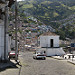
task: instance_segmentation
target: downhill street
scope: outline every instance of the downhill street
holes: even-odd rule
[[[32,55],[34,54],[31,52],[26,52],[24,53],[20,53],[23,54],[19,56],[21,56],[21,61],[22,63],[21,64],[23,65],[21,69],[21,75],[75,75],[75,66],[69,63],[65,60],[59,60],[48,57],[47,58],[46,60],[37,60],[33,59]]]
[[[37,60],[33,59],[33,52],[30,52],[26,51],[24,52],[20,52],[19,58],[21,62],[22,67],[14,68],[10,68],[0,72],[0,75],[75,75],[75,65],[69,63],[65,60],[59,60],[48,57],[47,58],[46,60]]]

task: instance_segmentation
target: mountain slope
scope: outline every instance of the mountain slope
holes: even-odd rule
[[[63,19],[72,14],[74,14],[75,8],[74,3],[75,5],[75,1],[73,0],[74,1],[70,0],[65,0],[67,1],[61,0],[26,0],[28,1],[24,0],[26,1],[22,2],[19,3],[22,9],[28,12],[32,15],[38,18],[42,21],[43,21],[47,24],[48,23],[49,25],[50,22],[48,21],[51,21]]]
[[[69,37],[69,39],[71,35],[72,36],[71,34],[74,30],[73,27],[74,29],[74,20],[73,22],[74,19],[73,15],[75,15],[75,0],[26,0],[22,2],[19,2],[19,5],[20,9],[19,7],[20,12],[25,13],[27,15],[26,13],[28,13],[32,16],[36,18],[42,22],[47,25],[50,25],[57,30],[57,33],[60,34],[58,32],[61,31],[59,32],[64,33],[64,36],[67,37]],[[67,25],[71,25],[71,28],[68,29],[71,30],[67,32],[66,30],[65,31],[60,27],[64,27],[62,26],[63,24],[65,26],[65,30],[67,26]],[[69,33],[70,31],[70,34],[67,36],[67,33]],[[74,37],[74,35],[73,37],[70,38],[75,38]],[[71,19],[72,16],[73,18]],[[70,19],[69,17],[70,16]]]

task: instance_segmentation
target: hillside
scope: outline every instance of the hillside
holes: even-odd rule
[[[36,18],[42,22],[47,25],[51,25],[52,27],[56,29],[57,32],[56,33],[60,34],[60,32],[63,33],[64,37],[63,39],[67,37],[69,37],[70,38],[74,38],[74,36],[70,33],[73,33],[74,30],[75,32],[74,28],[74,24],[75,10],[75,0],[26,0],[22,2],[19,2],[19,10],[21,11],[19,11],[21,14],[22,16],[23,13],[27,15],[32,16]],[[69,28],[69,31],[67,32],[65,31],[67,30],[63,31],[62,27],[64,26],[66,30],[67,29],[68,29],[67,26],[68,24]],[[69,33],[68,36],[67,35],[68,32]]]
[[[54,21],[57,20],[55,21],[59,20],[64,19],[69,16],[69,15],[74,14],[75,8],[74,4],[75,6],[75,1],[73,0],[65,0],[67,1],[59,0],[26,0],[23,2],[19,2],[20,6],[22,9],[23,10],[30,13],[30,14],[44,22],[44,23],[49,24],[50,24],[50,21]]]

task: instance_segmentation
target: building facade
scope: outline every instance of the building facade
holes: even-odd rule
[[[62,48],[59,47],[59,35],[54,34],[56,33],[49,32],[47,32],[43,34],[40,36],[40,45],[41,49],[39,50],[43,51],[43,49],[46,53],[46,56],[52,56],[57,55],[61,55],[65,54],[65,53]]]
[[[40,36],[40,47],[51,47],[49,48],[54,47],[59,47],[59,36],[57,35],[52,36],[54,35],[42,35],[44,36]]]
[[[14,0],[0,0],[0,61],[3,60],[8,60],[8,50],[9,46],[8,48],[9,44],[8,46],[9,39],[8,32],[8,8],[13,4],[11,2]]]

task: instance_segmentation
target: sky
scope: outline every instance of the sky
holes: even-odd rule
[[[19,1],[23,1],[21,0],[16,0]]]

